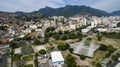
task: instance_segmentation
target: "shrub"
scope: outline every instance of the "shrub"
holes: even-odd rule
[[[69,38],[65,35],[60,38],[63,40],[67,40]]]
[[[68,54],[65,58],[67,66],[70,67],[76,67],[75,57],[74,57],[70,54]]]
[[[72,54],[73,51],[73,48],[69,48],[69,50]]]
[[[80,58],[81,60],[85,60],[86,56],[82,54],[81,53]]]
[[[58,49],[64,51],[68,49],[70,47],[69,44],[59,44],[57,47]]]
[[[99,48],[99,50],[103,51],[107,51],[107,46],[103,44],[101,44]]]
[[[37,39],[34,39],[34,44],[39,45],[40,43],[39,39],[35,38]]]
[[[99,42],[100,41],[102,40],[102,35],[98,34],[96,36]]]
[[[56,29],[53,27],[48,27],[46,30],[46,32],[52,32]]]
[[[43,55],[44,54],[46,54],[46,51],[43,49],[42,49],[38,52]]]
[[[117,25],[117,27],[120,27],[120,21]]]
[[[103,66],[99,63],[97,63],[96,65],[97,67],[101,67]]]

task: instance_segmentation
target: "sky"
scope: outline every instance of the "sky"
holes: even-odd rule
[[[120,10],[120,0],[0,0],[0,11],[4,11],[11,12],[19,11],[30,12],[39,10],[41,8],[45,8],[43,7],[47,6],[54,8],[57,8],[62,7],[66,5],[84,5],[99,9],[109,12]]]

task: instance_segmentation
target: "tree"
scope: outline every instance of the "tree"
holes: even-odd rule
[[[86,56],[82,54],[80,54],[80,58],[81,60],[85,60]]]
[[[35,32],[34,28],[32,31],[31,29],[31,32]]]
[[[44,35],[45,33],[45,37],[50,37],[54,34],[51,32],[45,32]]]
[[[111,45],[108,46],[108,51],[105,56],[106,57],[112,56],[111,55],[116,49]]]
[[[108,46],[108,51],[110,52],[114,52],[116,49],[111,45]]]
[[[57,47],[58,49],[63,51],[67,50],[70,46],[69,44],[59,44]]]
[[[67,54],[66,58],[65,56],[66,63],[68,67],[76,67],[75,56],[74,58],[71,54]]]
[[[83,37],[82,33],[80,32],[78,33],[77,34],[77,35],[79,39],[79,41],[81,41]]]
[[[97,67],[101,67],[103,66],[99,63],[97,63],[96,65]]]
[[[118,60],[118,59],[117,55],[113,55],[112,58],[114,61]]]
[[[117,27],[120,27],[120,21],[117,25]]]
[[[10,46],[12,49],[16,48],[18,44],[14,42],[15,43],[10,44]]]
[[[107,51],[107,46],[103,44],[101,44],[99,48],[101,51]]]
[[[73,48],[69,48],[69,50],[72,54],[73,51]]]
[[[46,32],[52,32],[56,29],[53,27],[48,27],[46,30]]]
[[[112,52],[108,51],[105,55],[105,57],[107,57],[111,56]]]
[[[53,35],[53,38],[57,39],[55,40],[60,40],[60,36],[61,38],[60,34],[55,34],[57,35]]]
[[[65,35],[64,35],[60,38],[63,40],[67,40],[69,38]]]
[[[78,37],[77,34],[73,33],[71,33],[67,36],[69,36],[69,39],[74,39]]]
[[[102,40],[102,35],[98,34],[96,36],[99,42],[100,41]]]
[[[34,40],[34,44],[39,45],[40,45],[40,42],[38,38],[35,38]]]
[[[0,30],[6,30],[7,28],[7,26],[0,26]]]
[[[58,31],[58,34],[62,35],[63,34],[62,31]]]
[[[38,52],[43,55],[44,54],[46,54],[46,51],[43,49],[42,49]]]
[[[64,31],[64,34],[69,34],[71,32],[67,31]]]
[[[113,55],[112,58],[114,61],[117,61],[120,56],[120,53],[116,53],[116,55]]]

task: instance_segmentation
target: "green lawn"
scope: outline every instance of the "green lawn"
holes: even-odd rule
[[[57,40],[53,41],[53,42],[58,45],[61,44],[66,44],[64,41],[60,40]]]
[[[34,51],[32,47],[33,46],[28,45],[30,46],[27,45],[27,46],[22,47],[22,54],[24,55],[28,55],[34,53]]]
[[[13,62],[18,61],[22,60],[21,59],[21,54],[15,54],[13,57]]]
[[[28,64],[30,65],[26,65],[23,67],[33,67],[33,64]]]
[[[29,56],[25,56],[24,55],[23,60],[28,61],[32,61],[34,57],[33,55],[27,55]]]

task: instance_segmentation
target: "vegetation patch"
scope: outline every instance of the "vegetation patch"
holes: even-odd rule
[[[66,44],[64,41],[60,40],[57,40],[53,41],[53,42],[58,45],[61,44]]]
[[[33,67],[33,64],[28,64],[30,65],[26,65],[23,67]]]
[[[105,56],[107,52],[105,51],[97,50],[95,53],[93,59],[92,57],[92,61],[88,61],[91,62],[89,63],[93,65],[93,67],[98,67],[101,66],[100,63],[105,57]],[[99,66],[97,66],[97,65],[98,65]]]
[[[78,66],[75,60],[75,56],[74,58],[71,54],[68,54],[65,58],[67,66],[70,67],[81,67],[79,66]]]
[[[28,61],[32,61],[34,57],[33,55],[27,55],[29,56],[25,56],[24,55],[23,60]]]
[[[58,49],[63,51],[67,50],[70,46],[69,44],[59,44],[57,47]]]
[[[81,53],[80,58],[81,60],[85,60],[86,56],[82,54]]]
[[[19,54],[15,54],[12,59],[13,59],[13,63],[15,61],[21,61],[21,56],[23,55]]]
[[[43,49],[42,49],[38,52],[41,54],[46,54],[46,51]]]
[[[102,32],[102,35],[105,37],[110,38],[114,39],[112,38],[119,39],[120,39],[120,33],[112,32],[107,33],[109,32]]]

